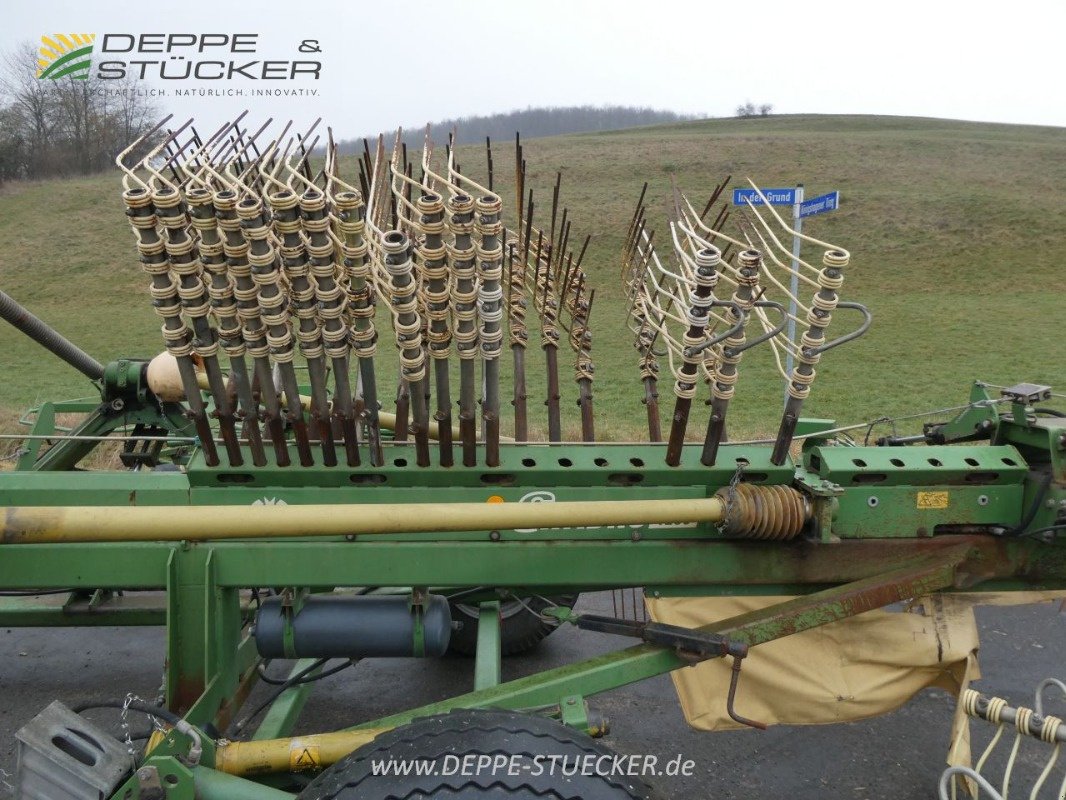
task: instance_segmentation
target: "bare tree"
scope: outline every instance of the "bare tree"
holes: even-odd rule
[[[761,104],[757,106],[753,103],[749,101],[737,106],[734,113],[736,117],[742,118],[746,118],[758,116],[769,116],[772,112],[773,108],[773,104]]]
[[[56,174],[92,172],[109,168],[116,154],[145,130],[161,112],[140,88],[136,79],[104,80],[92,76],[82,79],[67,77],[54,80],[37,78],[37,50],[32,44],[24,44],[0,57],[0,179],[19,177],[38,178]]]
[[[0,77],[0,91],[7,114],[2,134],[5,141],[12,136],[19,136],[23,143],[24,169],[32,175],[46,169],[46,155],[50,146],[56,122],[52,112],[55,102],[55,87],[53,81],[44,81],[36,79],[37,51],[31,44],[25,43],[3,56]]]

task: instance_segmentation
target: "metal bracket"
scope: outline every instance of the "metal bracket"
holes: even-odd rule
[[[155,766],[144,766],[137,770],[138,794],[138,800],[166,800],[166,793],[161,782],[158,770]]]
[[[743,658],[749,652],[746,644],[732,641],[720,635],[683,627],[655,622],[642,622],[597,615],[581,614],[567,620],[580,629],[638,638],[651,644],[671,648],[687,659],[698,661],[730,655]]]
[[[286,658],[293,659],[297,658],[294,637],[294,620],[302,608],[308,593],[306,588],[297,589],[290,587],[285,587],[281,593],[282,600],[281,609],[284,627],[283,632],[283,645]]]
[[[580,629],[638,638],[653,645],[672,648],[681,657],[694,664],[709,659],[730,656],[733,660],[729,692],[727,698],[727,712],[731,719],[741,724],[762,730],[767,728],[765,724],[739,715],[735,710],[735,698],[743,659],[747,656],[749,648],[747,644],[729,639],[718,634],[656,622],[639,622],[598,615],[566,615],[555,613],[564,609],[550,609],[545,612],[570,622]],[[567,701],[574,699],[565,697],[562,709],[564,722],[567,722]]]

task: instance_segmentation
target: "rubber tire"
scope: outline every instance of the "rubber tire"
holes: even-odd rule
[[[517,655],[533,649],[545,638],[558,628],[557,624],[546,622],[524,608],[520,608],[515,614],[501,619],[501,652],[503,656]],[[452,620],[462,623],[461,627],[452,631],[448,651],[454,655],[475,656],[478,630],[478,617],[462,604],[451,603]],[[522,598],[522,602],[537,613],[550,606],[545,600],[551,601],[550,605],[573,608],[579,598],[578,593],[540,598]]]
[[[468,775],[458,774],[451,776],[373,775],[372,762],[387,760],[437,759],[446,756],[458,757],[484,755],[565,756],[572,765],[575,758],[615,755],[611,750],[586,735],[546,717],[499,710],[459,710],[443,715],[420,719],[377,737],[323,772],[298,795],[298,800],[446,800],[483,800],[488,797],[509,800],[655,800],[660,796],[636,777],[585,775],[562,776],[558,767],[552,775],[545,760],[542,774],[534,777],[529,769],[513,776],[505,769]]]

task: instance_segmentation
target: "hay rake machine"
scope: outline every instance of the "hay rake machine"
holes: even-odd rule
[[[368,145],[347,176],[331,137],[244,128],[242,116],[202,139],[190,125],[145,136],[120,156],[127,213],[167,352],[101,365],[2,294],[3,317],[86,375],[100,390],[99,402],[49,402],[35,409],[14,470],[1,473],[0,625],[166,625],[166,667],[159,702],[116,698],[113,706],[152,717],[157,727],[142,752],[130,750],[80,713],[56,701],[19,731],[18,796],[48,798],[646,797],[653,791],[634,773],[537,771],[541,756],[610,758],[598,737],[606,727],[586,701],[598,693],[714,659],[732,659],[731,680],[719,703],[730,719],[746,725],[741,664],[759,661],[759,645],[939,591],[1066,589],[1066,424],[1048,386],[973,387],[969,401],[926,424],[922,434],[859,445],[831,421],[801,417],[823,354],[863,334],[871,319],[863,306],[840,298],[850,254],[836,245],[805,237],[824,252],[821,266],[794,261],[780,239],[792,231],[770,206],[748,208],[731,227],[717,188],[701,213],[675,188],[666,249],[658,253],[643,190],[625,240],[621,271],[648,416],[648,442],[595,442],[590,282],[556,180],[549,222],[537,222],[521,142],[515,139],[515,211],[507,228],[489,149],[488,186],[462,172],[453,146],[436,154],[427,132],[420,161],[411,161],[402,139]],[[441,657],[449,650],[474,656],[471,691],[337,731],[292,735],[314,680],[369,657]],[[789,601],[699,627],[574,612],[578,592],[636,588],[660,598],[747,594],[793,596]],[[769,347],[789,389],[777,436],[771,441],[730,441],[725,423],[748,349]],[[501,683],[501,657],[525,650],[563,624],[635,637],[632,648]],[[534,340],[544,352],[546,437],[534,441],[526,356]],[[559,350],[571,351],[582,441],[564,441]],[[432,761],[446,754],[470,760],[478,769],[380,772],[378,758]],[[296,662],[258,709],[245,702],[272,658]],[[121,469],[79,469],[94,447],[120,441]],[[664,438],[657,381],[664,360],[673,379],[674,405]],[[692,409],[702,391],[710,408],[702,443],[693,440]],[[512,426],[505,411],[504,341],[511,347]],[[857,327],[831,339],[826,331],[842,310],[855,315]],[[58,430],[57,414],[83,414],[74,430]],[[385,411],[381,394],[395,379],[395,411]],[[787,288],[793,272],[809,294],[798,297]]]

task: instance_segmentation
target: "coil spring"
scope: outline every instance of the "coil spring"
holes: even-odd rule
[[[727,535],[740,538],[781,541],[791,540],[801,532],[810,514],[810,506],[806,497],[795,489],[782,485],[760,486],[747,483],[740,483],[733,487],[724,487],[714,495],[725,503],[725,515],[719,529]]]

